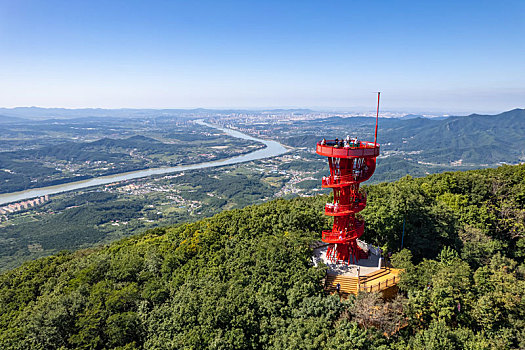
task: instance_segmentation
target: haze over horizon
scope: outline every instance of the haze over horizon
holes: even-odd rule
[[[524,106],[525,86],[525,3],[521,1],[448,2],[430,3],[417,2],[381,3],[266,1],[257,3],[236,1],[222,2],[202,1],[197,3],[156,1],[145,3],[91,1],[82,3],[61,1],[38,2],[30,1],[0,2],[0,107],[32,106],[74,108],[195,108],[242,109],[279,108],[345,109],[374,108],[376,96],[372,92],[382,90],[382,110],[415,112],[432,111],[444,113],[496,113]]]

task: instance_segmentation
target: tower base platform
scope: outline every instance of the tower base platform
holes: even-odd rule
[[[311,258],[316,266],[322,262],[328,267],[327,274],[324,282],[325,292],[332,294],[337,293],[344,298],[351,294],[357,295],[360,292],[382,292],[386,298],[397,288],[396,286],[399,281],[399,275],[402,270],[387,267],[379,254],[379,249],[358,240],[359,248],[367,252],[368,258],[360,259],[357,264],[351,264],[333,263],[326,257],[327,245],[320,242],[314,250],[314,256]],[[338,293],[337,289],[337,284],[341,285]]]

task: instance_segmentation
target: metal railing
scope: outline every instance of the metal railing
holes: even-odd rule
[[[372,142],[361,141],[359,147],[343,147],[337,148],[333,146],[329,145],[322,145],[319,141],[317,144],[316,150],[318,154],[335,157],[348,157],[352,158],[367,157],[377,157],[379,154],[379,145],[374,146]]]
[[[362,180],[370,175],[370,169],[356,169],[353,174],[343,175],[322,176],[321,185],[323,186],[347,186],[362,182]]]
[[[322,185],[327,186],[346,185],[350,185],[358,181],[362,176],[362,170],[357,170],[354,174],[342,175],[336,175],[325,177],[322,178]]]
[[[374,142],[371,142],[358,140],[356,141],[352,141],[348,142],[348,147],[346,148],[375,148]],[[323,146],[328,146],[332,147],[336,146],[336,141],[334,140],[325,140],[325,144],[321,144],[323,143],[321,141],[317,142],[318,145]],[[344,144],[345,139],[341,139],[340,141],[339,139],[337,144],[339,147],[339,142],[343,142]]]
[[[366,199],[365,201],[357,202],[359,203],[346,204],[340,205],[342,204],[326,203],[325,206],[325,211],[326,215],[333,214],[344,214],[355,213],[360,211],[363,210],[366,205]]]
[[[358,221],[355,228],[344,232],[335,232],[332,230],[322,230],[322,241],[330,243],[342,243],[350,241],[360,237],[363,233],[364,229],[364,221]]]

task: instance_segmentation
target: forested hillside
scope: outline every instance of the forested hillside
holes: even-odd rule
[[[492,165],[500,163],[518,163],[525,160],[525,109],[515,109],[495,115],[482,115],[474,114],[467,116],[455,116],[444,119],[432,119],[422,118],[402,119],[384,118],[379,120],[379,141],[381,145],[382,155],[387,151],[395,155],[403,154],[408,155],[410,159],[428,163],[446,164],[460,160],[464,163],[482,165]],[[321,120],[296,122],[300,130],[309,130],[308,134],[284,137],[280,140],[285,144],[297,147],[310,147],[323,137],[331,138],[343,135],[348,130],[352,130],[363,139],[373,139],[373,127],[376,119],[363,117],[341,118],[335,117]],[[295,131],[296,127],[285,126]]]
[[[326,271],[312,266],[310,244],[320,238],[320,231],[331,224],[322,212],[327,196],[274,201],[240,210],[227,211],[195,223],[157,229],[96,249],[64,253],[34,261],[0,275],[0,349],[113,349],[201,349],[461,349],[525,349],[525,164],[459,173],[447,173],[415,179],[407,177],[395,182],[369,186],[367,207],[363,214],[367,223],[365,239],[395,253],[392,258],[393,266],[404,268],[399,297],[387,302],[372,294],[364,294],[346,301],[323,293],[321,281]],[[401,233],[406,219],[405,249],[401,250]]]
[[[414,159],[443,163],[461,160],[466,163],[479,164],[515,163],[525,160],[525,109],[516,109],[495,115],[479,115],[475,114],[463,117],[452,117],[442,120],[432,120],[419,118],[402,121],[397,125],[384,129],[382,142],[392,144],[396,150],[409,151],[421,151],[421,153],[414,155]],[[400,139],[404,140],[401,144]]]

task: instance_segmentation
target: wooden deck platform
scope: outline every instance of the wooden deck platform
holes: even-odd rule
[[[349,276],[332,274],[327,274],[325,281],[325,289],[328,293],[332,294],[337,292],[337,284],[340,283],[340,295],[346,297],[350,294],[357,295],[359,291],[366,292],[380,292],[388,289],[396,285],[399,281],[399,275],[402,270],[390,268],[383,268],[376,271],[358,278]]]

